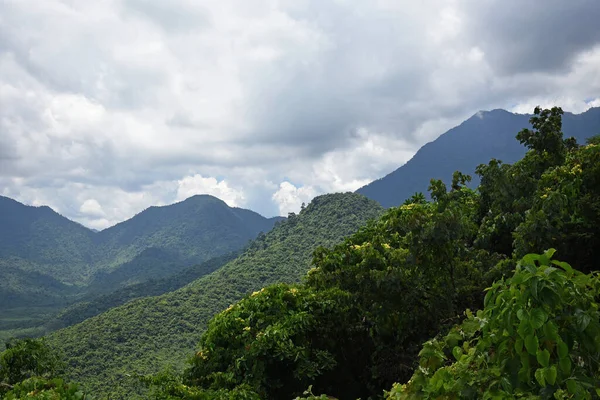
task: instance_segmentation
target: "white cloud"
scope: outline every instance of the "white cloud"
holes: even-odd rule
[[[197,194],[209,194],[219,198],[227,203],[230,207],[239,207],[244,205],[245,199],[243,192],[230,187],[224,179],[219,181],[215,178],[211,177],[204,177],[198,174],[192,176],[188,176],[178,181],[177,196],[177,200],[183,200]]]
[[[284,181],[280,185],[278,190],[273,194],[272,198],[278,205],[280,215],[286,216],[289,212],[294,212],[296,213],[300,211],[302,203],[308,204],[316,195],[316,191],[311,187],[297,187],[288,181]]]
[[[82,204],[79,209],[81,213],[89,215],[91,217],[103,217],[105,214],[101,206],[96,199],[86,199]]]
[[[551,0],[543,8],[514,0],[500,1],[452,0],[447,2],[383,0],[377,2],[320,0],[282,2],[265,0],[173,0],[166,6],[158,0],[115,0],[84,2],[7,0],[0,2],[0,185],[3,193],[25,202],[49,205],[69,217],[94,227],[112,225],[154,204],[168,204],[194,193],[211,193],[232,204],[252,208],[268,216],[300,207],[299,199],[326,192],[352,190],[401,166],[419,147],[481,109],[504,108],[530,113],[534,106],[558,104],[573,112],[599,105],[600,81],[600,38],[597,27],[600,10],[595,0],[583,0],[574,4]],[[82,205],[93,198],[101,206],[102,216],[95,207]]]

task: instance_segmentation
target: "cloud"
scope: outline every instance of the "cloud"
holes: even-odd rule
[[[209,194],[219,198],[227,203],[231,207],[236,207],[244,205],[245,199],[243,192],[230,187],[225,180],[218,181],[216,178],[210,177],[205,178],[198,174],[186,177],[178,181],[177,196],[177,200],[183,200],[197,194]]]
[[[286,215],[291,212],[297,212],[300,210],[302,203],[308,204],[316,194],[315,189],[309,186],[305,187],[297,187],[290,182],[284,181],[280,185],[278,190],[273,194],[272,198],[278,205],[280,215]]]
[[[79,209],[80,213],[86,214],[91,217],[95,216],[100,218],[104,217],[105,213],[100,205],[97,200],[93,199],[86,199],[82,204]]]
[[[25,202],[41,202],[82,223],[99,228],[114,224],[154,204],[170,204],[190,194],[210,193],[269,216],[297,210],[308,197],[325,192],[352,190],[401,166],[421,146],[481,109],[504,108],[529,113],[535,105],[559,105],[578,112],[598,104],[600,89],[600,32],[596,27],[600,9],[594,0],[533,2],[460,0],[411,2],[394,0],[364,1],[312,0],[293,1],[245,0],[207,1],[175,0],[166,5],[158,0],[110,0],[99,2],[8,0],[0,2],[0,183],[3,193]],[[94,199],[104,214],[90,204]]]

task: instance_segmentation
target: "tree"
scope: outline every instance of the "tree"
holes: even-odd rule
[[[346,395],[356,393],[359,389],[356,384],[364,370],[362,364],[344,365],[342,370],[334,370],[342,360],[341,350],[346,352],[346,356],[356,359],[358,354],[368,357],[368,345],[363,344],[367,336],[364,329],[354,329],[352,322],[358,320],[350,306],[348,294],[338,289],[317,291],[305,286],[279,284],[267,287],[248,296],[214,318],[200,341],[200,347],[185,374],[183,382],[205,391],[228,390],[238,390],[242,387],[247,387],[263,399],[277,399],[292,398],[303,393],[310,383],[324,391],[337,391],[344,387]]]
[[[6,350],[0,354],[0,381],[6,385],[12,385],[26,379],[34,376],[47,378],[57,376],[60,372],[62,368],[62,364],[57,356],[54,352],[43,339],[18,339],[12,340],[6,343]]]
[[[541,255],[529,254],[520,261],[511,279],[496,281],[486,295],[484,309],[476,313],[466,312],[467,318],[444,337],[426,342],[420,353],[419,367],[408,383],[395,385],[387,395],[387,399],[490,398],[566,399],[571,398],[590,399],[600,395],[600,340],[600,313],[597,302],[600,285],[598,274],[586,275],[575,270],[567,263],[551,260],[554,250],[550,250]]]

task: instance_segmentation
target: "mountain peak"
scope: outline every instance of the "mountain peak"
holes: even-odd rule
[[[451,129],[423,147],[404,165],[386,176],[360,188],[357,192],[377,201],[386,207],[396,206],[401,204],[416,192],[426,193],[431,179],[441,179],[448,185],[451,181],[453,172],[458,170],[473,177],[472,186],[478,185],[478,178],[475,174],[475,168],[480,164],[487,164],[491,158],[495,158],[507,163],[515,162],[523,156],[526,150],[514,137],[524,128],[531,127],[529,120],[532,114],[517,114],[501,109],[494,109],[490,111],[479,111],[458,126]],[[564,113],[563,122],[564,137],[575,137],[579,143],[584,143],[587,138],[600,132],[600,108],[593,108],[581,114]]]

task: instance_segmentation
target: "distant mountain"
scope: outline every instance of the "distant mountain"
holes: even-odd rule
[[[359,194],[342,193],[318,196],[300,213],[278,224],[269,232],[260,236],[236,259],[180,289],[160,296],[137,299],[73,326],[54,332],[48,336],[48,341],[65,355],[70,376],[101,397],[108,394],[115,399],[135,398],[125,374],[150,373],[172,364],[180,367],[193,349],[211,317],[248,293],[275,282],[298,282],[309,269],[313,251],[319,246],[332,246],[383,212],[383,207]]]
[[[96,236],[99,252],[97,257],[102,267],[113,267],[132,260],[143,251],[151,248],[169,253],[173,257],[181,259],[184,264],[197,263],[240,248],[259,233],[269,231],[275,222],[249,210],[230,207],[220,199],[209,195],[197,195],[178,203],[167,206],[151,207],[128,220],[100,232]]]
[[[0,275],[9,268],[45,275],[67,284],[81,283],[93,271],[93,264],[92,257],[93,253],[94,233],[85,227],[62,216],[46,206],[39,207],[27,206],[7,197],[0,196]]]
[[[451,181],[453,172],[458,170],[473,176],[472,187],[478,184],[478,177],[473,173],[479,164],[488,163],[493,157],[507,163],[512,163],[518,160],[525,154],[526,150],[514,137],[522,128],[530,127],[529,119],[532,115],[516,114],[499,109],[491,111],[480,111],[458,126],[448,131],[432,142],[425,145],[404,165],[387,175],[357,190],[357,192],[377,201],[385,207],[390,207],[399,205],[416,192],[427,193],[428,184],[431,178],[441,179],[448,185]],[[566,137],[575,137],[579,143],[585,143],[585,139],[600,132],[600,108],[593,108],[581,114],[565,113],[563,117],[563,131]]]
[[[0,338],[9,333],[2,333],[2,326],[18,327],[20,320],[22,328],[41,321],[31,321],[31,307],[49,307],[46,312],[53,313],[59,308],[74,302],[90,293],[107,293],[129,285],[170,276],[189,266],[241,249],[260,233],[269,231],[278,219],[264,217],[252,211],[231,207],[213,196],[199,195],[169,206],[151,207],[128,220],[99,232],[95,232],[58,214],[48,207],[27,206],[9,198],[0,196],[0,301]],[[3,317],[10,314],[10,325]]]

